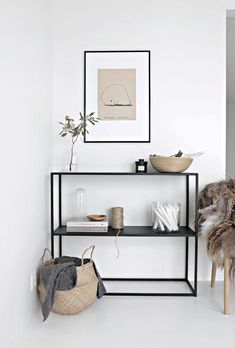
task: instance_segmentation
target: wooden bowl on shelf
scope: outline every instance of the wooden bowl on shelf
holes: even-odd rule
[[[105,220],[106,216],[107,215],[88,215],[87,217],[89,221],[101,221]]]
[[[183,172],[187,169],[188,169],[191,164],[193,160],[192,158],[182,157],[174,157],[154,156],[149,156],[150,161],[152,166],[155,170],[159,172],[170,173],[178,173]]]

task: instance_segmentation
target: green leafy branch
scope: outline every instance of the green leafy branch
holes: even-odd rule
[[[76,125],[74,119],[69,116],[65,116],[65,122],[59,122],[60,125],[62,125],[62,129],[59,134],[61,137],[65,137],[70,134],[72,143],[71,150],[71,154],[69,168],[71,172],[73,158],[74,150],[74,146],[80,135],[84,138],[85,134],[89,134],[89,132],[87,129],[89,123],[93,124],[94,125],[99,121],[97,117],[94,116],[95,113],[93,112],[86,116],[84,115],[80,112],[79,115],[79,120],[77,124]]]

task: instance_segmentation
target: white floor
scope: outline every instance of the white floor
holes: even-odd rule
[[[220,348],[228,346],[234,347],[235,343],[235,289],[232,288],[231,315],[223,316],[223,282],[217,282],[215,289],[211,289],[208,282],[200,282],[199,286],[198,297],[104,297],[96,302],[80,315],[72,316],[61,316],[52,313],[46,322],[39,322],[31,326],[25,336],[17,340],[12,346],[22,348],[49,348],[53,347],[60,348],[74,347],[97,348],[153,348],[183,347]]]

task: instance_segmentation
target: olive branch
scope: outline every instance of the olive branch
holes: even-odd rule
[[[59,122],[60,125],[62,125],[62,129],[59,134],[61,137],[65,137],[68,135],[72,136],[71,137],[71,145],[70,158],[69,169],[71,172],[73,159],[74,151],[74,146],[78,139],[80,135],[84,138],[85,134],[89,134],[89,132],[87,129],[88,124],[90,123],[94,125],[99,121],[97,117],[94,117],[94,112],[91,113],[87,116],[83,115],[80,111],[79,115],[79,119],[77,124],[76,125],[74,119],[69,116],[65,116],[65,122]]]

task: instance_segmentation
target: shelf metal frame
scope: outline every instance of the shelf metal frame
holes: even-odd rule
[[[111,296],[192,296],[197,297],[198,251],[198,204],[199,182],[199,177],[198,173],[159,173],[155,172],[145,173],[119,172],[52,172],[50,176],[51,209],[51,253],[54,258],[54,241],[55,237],[58,237],[59,245],[59,256],[62,256],[62,236],[92,236],[113,237],[116,235],[116,231],[111,229],[110,227],[108,233],[99,233],[95,232],[91,233],[84,233],[80,232],[70,233],[66,233],[66,227],[62,225],[62,176],[75,176],[105,175],[112,176],[110,175],[120,176],[124,175],[135,176],[181,176],[185,177],[186,191],[185,197],[186,201],[186,226],[180,227],[179,232],[165,233],[159,233],[153,232],[151,226],[126,226],[120,236],[121,237],[169,237],[185,238],[185,274],[183,278],[101,278],[105,281],[142,281],[181,282],[185,282],[189,288],[189,292],[122,292],[107,292],[106,295]],[[190,177],[194,177],[194,189],[195,195],[194,199],[195,219],[195,230],[193,231],[189,226],[189,195]],[[194,267],[193,284],[189,281],[189,238],[194,238]],[[54,178],[58,176],[58,219],[59,225],[55,230],[54,217],[54,193],[55,185]]]

